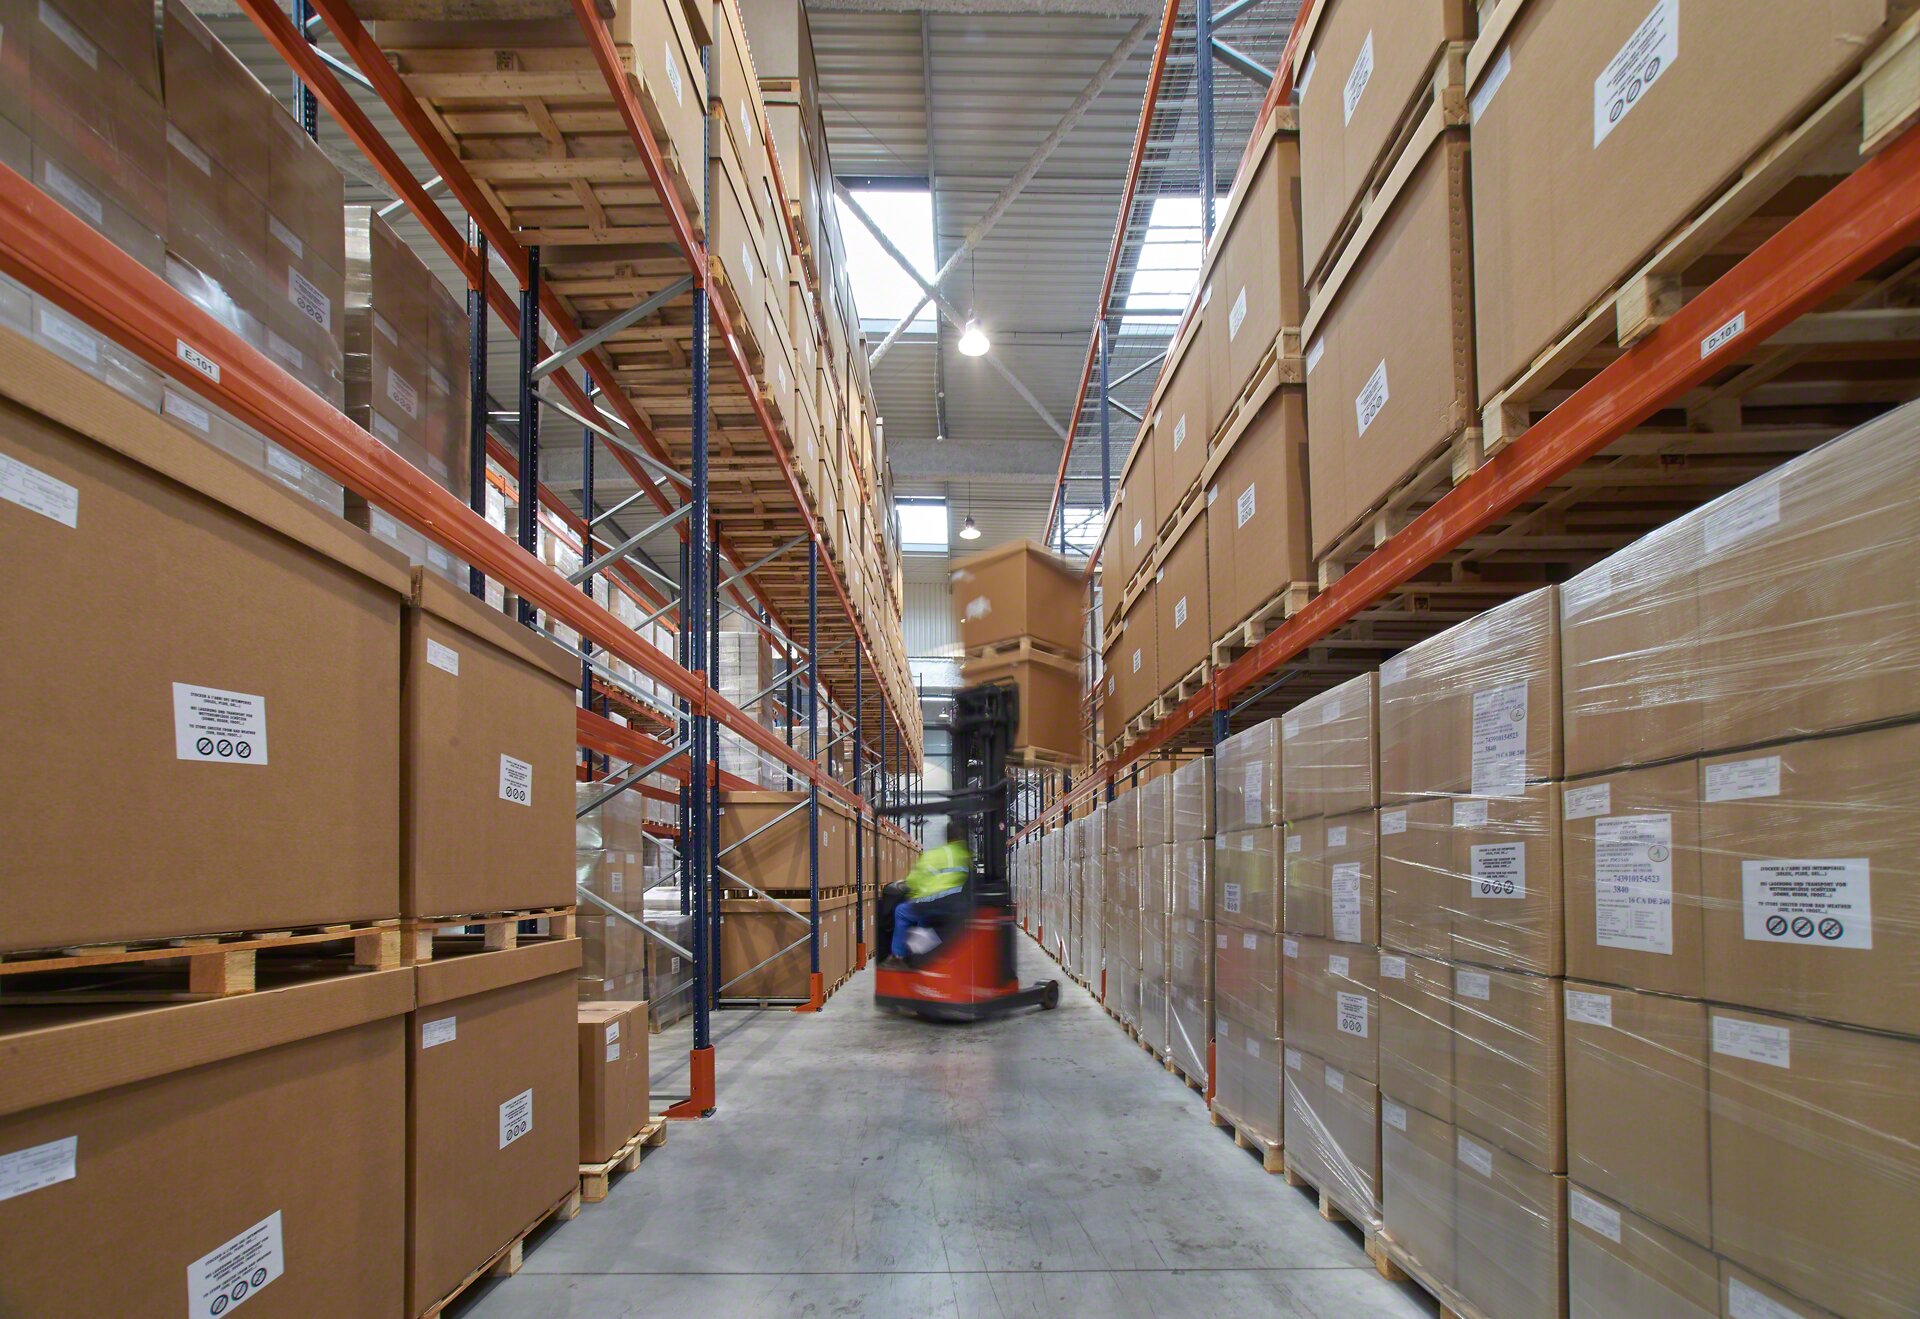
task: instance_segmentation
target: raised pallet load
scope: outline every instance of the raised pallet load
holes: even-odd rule
[[[955,627],[963,648],[962,678],[965,684],[1007,682],[1019,689],[1019,712],[1012,750],[1026,765],[1072,766],[1086,762],[1085,736],[1080,721],[1085,590],[1078,568],[1032,541],[1015,541],[965,557],[954,564],[949,578]]]

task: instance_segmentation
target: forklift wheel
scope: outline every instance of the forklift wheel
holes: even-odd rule
[[[1041,1003],[1043,1010],[1051,1010],[1057,1007],[1060,999],[1060,986],[1057,980],[1047,981],[1046,990]]]

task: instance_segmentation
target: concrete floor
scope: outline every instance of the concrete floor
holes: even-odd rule
[[[457,1313],[467,1319],[579,1316],[951,1316],[960,1319],[1250,1314],[1348,1319],[1433,1315],[1419,1290],[1379,1279],[1351,1229],[1323,1222],[1306,1193],[1288,1187],[1207,1120],[1202,1099],[1145,1055],[1083,990],[1065,981],[1059,1009],[976,1026],[935,1026],[875,1009],[869,972],[856,976],[816,1018],[771,1011],[717,1015],[718,1116],[671,1127],[666,1145],[614,1186],[611,1197],[532,1241],[521,1274],[490,1284]],[[658,1089],[684,1090],[684,1035],[655,1036]],[[1029,979],[1059,971],[1024,937],[1020,952]]]

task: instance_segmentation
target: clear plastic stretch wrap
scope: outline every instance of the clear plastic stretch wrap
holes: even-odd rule
[[[1281,822],[1281,764],[1280,721],[1271,719],[1225,739],[1215,746],[1216,829],[1218,833],[1238,832]]]
[[[1109,923],[1106,940],[1108,950],[1106,1002],[1127,1024],[1138,1025],[1140,994],[1139,984],[1140,872],[1142,854],[1138,849],[1114,852],[1107,907]]]
[[[1212,839],[1176,842],[1172,848],[1171,905],[1168,928],[1168,1056],[1188,1077],[1204,1082],[1207,1075],[1208,1043],[1213,1033],[1214,982],[1212,864]]]
[[[657,873],[662,844],[645,833],[645,800],[635,792],[622,792],[576,820],[576,883],[624,913],[640,918],[647,910],[646,895],[651,873]],[[628,920],[585,898],[579,903],[578,924],[583,946],[581,995],[595,999],[643,998],[649,939]],[[603,783],[576,783],[576,802],[582,806],[606,790]]]
[[[1172,849],[1171,844],[1151,844],[1141,850],[1139,950],[1140,1014],[1138,1024],[1143,1042],[1164,1055],[1167,1047],[1168,943]]]
[[[1281,991],[1277,938],[1269,932],[1243,928],[1221,921],[1214,925],[1215,1003],[1215,1050],[1214,1107],[1240,1127],[1278,1145],[1282,1138],[1281,1081]]]
[[[1113,801],[1106,803],[1104,815],[1107,839],[1107,850],[1117,852],[1138,850],[1143,840],[1140,829],[1140,793],[1129,787],[1122,788],[1117,785]]]
[[[1920,404],[1909,403],[1660,528],[1562,588],[1568,771],[1577,774],[1808,736],[1920,714],[1920,467]]]
[[[1210,838],[1215,834],[1215,766],[1212,756],[1201,756],[1184,761],[1172,774],[1171,803],[1173,841],[1178,842]]]
[[[1270,933],[1278,930],[1281,901],[1281,876],[1282,830],[1276,826],[1266,826],[1230,833],[1220,833],[1215,840],[1215,918]]]
[[[1140,798],[1140,842],[1143,847],[1158,843],[1171,843],[1173,839],[1173,775],[1163,765],[1157,767],[1156,775],[1135,788]]]
[[[1287,824],[1283,838],[1282,928],[1288,932],[1334,939],[1340,942],[1374,944],[1379,942],[1378,878],[1380,853],[1375,810],[1368,810],[1335,817],[1312,817]]]
[[[1352,1220],[1376,1229],[1381,1225],[1380,1188],[1379,1093],[1376,1085],[1299,1049],[1289,1042],[1284,1050],[1284,1142],[1289,1169],[1308,1179]]]
[[[1105,956],[1105,910],[1106,874],[1111,855],[1098,848],[1103,835],[1098,813],[1090,823],[1088,838],[1090,848],[1085,859],[1082,918],[1083,962],[1081,973],[1097,991]]]
[[[1312,698],[1287,713],[1281,720],[1282,756],[1282,815],[1287,822],[1367,810],[1379,805],[1378,675],[1370,671]]]
[[[1285,935],[1281,937],[1283,1036],[1289,1045],[1368,1082],[1378,1082],[1378,950],[1371,947],[1335,943],[1322,939]]]

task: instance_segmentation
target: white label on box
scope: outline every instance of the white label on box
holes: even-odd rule
[[[1712,1020],[1712,1046],[1714,1052],[1781,1068],[1789,1068],[1791,1064],[1791,1040],[1789,1028],[1715,1015]]]
[[[1338,720],[1343,715],[1343,703],[1340,697],[1334,696],[1325,701],[1320,708],[1320,723],[1325,724]]]
[[[1523,681],[1474,692],[1472,720],[1472,791],[1475,795],[1514,797],[1524,794],[1527,764],[1528,718],[1528,683]]]
[[[621,1043],[615,1039],[608,1042],[605,1047],[605,1062],[612,1063],[618,1061],[621,1055]]]
[[[1390,1099],[1383,1099],[1381,1111],[1383,1121],[1388,1127],[1405,1132],[1407,1125],[1406,1109],[1400,1104]]]
[[[429,638],[426,642],[426,659],[429,664],[454,676],[458,676],[460,660],[457,650]]]
[[[1229,332],[1230,342],[1236,337],[1239,329],[1245,318],[1247,307],[1247,293],[1246,286],[1242,285],[1230,310],[1229,317]]]
[[[1380,960],[1380,974],[1382,978],[1402,980],[1406,979],[1406,961],[1404,957],[1396,955],[1382,954]]]
[[[387,371],[385,390],[387,397],[400,407],[411,418],[417,419],[419,415],[418,390],[390,367]]]
[[[1243,932],[1242,939],[1242,945],[1244,950],[1253,950],[1257,948],[1258,941],[1256,935],[1252,932]]]
[[[43,303],[39,309],[39,323],[41,336],[68,350],[89,364],[97,365],[102,342],[98,336],[79,322],[50,306]]]
[[[1593,144],[1597,149],[1619,123],[1639,102],[1646,91],[1678,59],[1678,0],[1661,0],[1594,81]]]
[[[1485,70],[1479,86],[1472,94],[1469,105],[1472,124],[1478,122],[1510,73],[1512,68],[1511,45],[1503,48],[1496,60]]]
[[[1742,860],[1744,936],[1747,940],[1866,950],[1873,948],[1870,862],[1864,858],[1819,860],[1807,859]]]
[[[1344,1094],[1344,1074],[1336,1069],[1328,1068],[1324,1074],[1327,1086],[1336,1093]]]
[[[421,1046],[423,1050],[454,1041],[457,1037],[457,1017],[450,1016],[422,1023]]]
[[[288,266],[288,297],[297,310],[323,330],[331,332],[331,300],[297,269]]]
[[[183,339],[176,339],[176,357],[217,384],[221,378],[221,370],[219,364]]]
[[[1562,618],[1569,619],[1576,617],[1612,594],[1616,588],[1613,571],[1610,566],[1603,564],[1580,574],[1563,585],[1561,589]]]
[[[1324,354],[1324,337],[1318,337],[1308,346],[1305,358],[1306,374],[1311,375]]]
[[[1338,976],[1342,978],[1350,978],[1350,959],[1345,955],[1330,955],[1328,959],[1328,975],[1333,976]]]
[[[624,894],[624,872],[618,871],[609,871],[609,890],[616,895]]]
[[[1572,1220],[1593,1232],[1615,1243],[1621,1242],[1621,1220],[1619,1211],[1596,1200],[1574,1187],[1569,1187],[1569,1210]]]
[[[78,492],[77,488],[4,454],[0,454],[0,498],[71,528],[77,528]]]
[[[664,41],[664,63],[666,75],[677,105],[684,103],[683,86],[683,78],[673,48],[672,39]]]
[[[1236,501],[1236,530],[1245,526],[1248,521],[1252,519],[1256,511],[1256,492],[1254,484],[1249,484]]]
[[[499,1129],[498,1147],[503,1149],[532,1130],[533,1120],[533,1091],[530,1087],[501,1104],[498,1111]]]
[[[1299,732],[1299,725],[1297,717],[1289,715],[1282,720],[1282,742],[1294,740]]]
[[[266,766],[269,760],[264,696],[174,682],[172,686],[177,758],[182,760]]]
[[[498,793],[501,799],[523,806],[531,806],[532,778],[533,767],[529,763],[503,753],[500,758],[499,782]]]
[[[1605,815],[1610,811],[1610,783],[1600,783],[1577,788],[1568,787],[1563,794],[1563,818],[1568,821]]]
[[[1283,940],[1283,956],[1289,959],[1296,959],[1299,954],[1299,947],[1296,939],[1288,938]]]
[[[1337,1004],[1337,1027],[1341,1032],[1361,1038],[1367,1038],[1369,1033],[1369,1002],[1364,994],[1341,992],[1336,994]]]
[[[1527,895],[1526,883],[1525,844],[1519,842],[1474,845],[1470,847],[1471,879],[1469,893],[1471,897],[1486,899],[1524,899]]]
[[[400,433],[397,426],[378,412],[371,412],[373,434],[389,447],[396,447],[400,442]]]
[[[1256,1038],[1249,1037],[1246,1042],[1246,1048],[1249,1055],[1257,1059],[1261,1057],[1262,1053],[1260,1041]]]
[[[271,355],[292,368],[295,372],[303,372],[305,368],[305,357],[303,352],[281,336],[276,331],[268,330],[268,343]]]
[[[1485,827],[1488,822],[1488,803],[1483,800],[1457,799],[1451,803],[1451,823],[1454,828],[1474,828]]]
[[[189,426],[205,435],[210,433],[212,417],[209,411],[186,396],[169,387],[163,393],[163,414],[177,418]]]
[[[46,0],[40,0],[38,7],[39,21],[76,55],[92,69],[98,70],[98,48],[56,8]]]
[[[275,217],[269,213],[268,222],[270,235],[297,258],[304,257],[304,245],[301,238]]]
[[[281,1214],[279,1210],[192,1263],[187,1268],[190,1319],[211,1319],[231,1312],[281,1276],[285,1269]]]
[[[1565,1015],[1567,1020],[1608,1028],[1612,1028],[1612,998],[1609,994],[1576,990],[1569,988],[1565,991]]]
[[[443,394],[450,392],[452,387],[451,382],[447,376],[435,366],[429,365],[427,369],[430,384],[432,388]]]
[[[100,198],[51,158],[44,158],[42,175],[45,186],[71,208],[98,227],[104,223],[104,206]]]
[[[77,1136],[71,1136],[0,1155],[0,1202],[72,1179],[77,1175]]]
[[[1705,770],[1704,798],[1709,803],[1778,796],[1781,790],[1781,763],[1778,755],[1709,765]]]
[[[373,316],[373,323],[376,331],[391,343],[398,345],[397,330],[382,316],[376,312]]]
[[[747,100],[742,99],[738,106],[743,138],[750,148],[753,141],[753,128],[752,119],[749,113],[749,105]]]
[[[1216,1023],[1216,1034],[1218,1038],[1223,1040],[1230,1038],[1231,1034],[1228,1021],[1221,1019]]]
[[[1801,1313],[1763,1294],[1736,1277],[1728,1276],[1726,1283],[1726,1302],[1728,1319],[1806,1319]]]
[[[372,509],[369,518],[371,532],[378,538],[393,542],[398,541],[400,530],[399,523],[389,515],[378,509]]]
[[[1285,1050],[1285,1064],[1288,1069],[1297,1071],[1303,1069],[1303,1055],[1297,1050],[1289,1048]]]
[[[1600,946],[1667,955],[1673,953],[1672,924],[1672,824],[1668,814],[1605,817],[1595,822],[1594,843],[1595,943]]]
[[[1131,668],[1132,672],[1137,674],[1140,670],[1142,665],[1142,650],[1137,648],[1132,652],[1131,659]]]
[[[1493,1165],[1491,1151],[1462,1134],[1457,1137],[1458,1160],[1485,1177],[1491,1177],[1493,1173]]]
[[[1142,537],[1142,520],[1136,519],[1131,528],[1131,541],[1133,546],[1138,546]]]
[[[1217,500],[1219,489],[1218,485],[1215,484],[1208,487],[1206,503],[1209,510]]]
[[[1708,508],[1704,526],[1704,545],[1707,554],[1716,554],[1778,523],[1780,519],[1780,487],[1778,481],[1767,481],[1728,496]]]
[[[1397,684],[1405,680],[1407,664],[1405,658],[1397,656],[1384,663],[1380,670],[1380,683],[1382,687]]]
[[[1175,452],[1182,446],[1187,433],[1187,416],[1183,412],[1172,429],[1172,446]]]
[[[1238,914],[1241,910],[1241,885],[1229,882],[1223,885],[1223,907],[1226,912]]]
[[[1382,836],[1391,836],[1403,834],[1407,831],[1407,811],[1402,810],[1383,811],[1379,819]]]
[[[267,463],[269,470],[281,476],[294,480],[304,479],[306,471],[306,464],[278,446],[269,444],[266,451]]]
[[[171,147],[189,160],[203,174],[211,176],[211,160],[207,153],[189,139],[174,124],[168,123],[166,130],[166,140]]]
[[[1349,124],[1374,71],[1373,33],[1370,29],[1353,65],[1343,91],[1344,124]]]
[[[1703,360],[1717,352],[1744,332],[1746,328],[1746,314],[1743,310],[1702,340],[1700,346],[1700,355]]]
[[[1461,996],[1482,1001],[1490,1001],[1490,976],[1486,972],[1458,969],[1455,978],[1455,993]]]
[[[1359,435],[1364,435],[1389,400],[1389,394],[1386,364],[1383,358],[1370,376],[1355,400],[1356,416]]]
[[[1334,865],[1331,877],[1331,906],[1332,938],[1346,942],[1360,942],[1362,935],[1362,865],[1356,862]]]
[[[1296,833],[1290,833],[1285,837],[1284,850],[1286,854],[1293,855],[1303,853],[1303,836]]]
[[[1185,595],[1177,600],[1173,613],[1173,618],[1175,629],[1184,626],[1188,616],[1188,599]]]
[[[1302,67],[1295,85],[1296,98],[1305,94],[1312,77],[1316,65],[1317,53],[1310,53]]]

